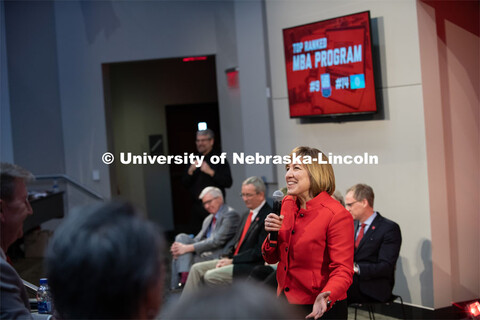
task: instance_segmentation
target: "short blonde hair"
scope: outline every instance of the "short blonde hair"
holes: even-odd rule
[[[335,192],[335,178],[333,168],[330,163],[325,163],[329,161],[326,156],[318,149],[304,146],[300,146],[293,149],[290,154],[291,159],[294,152],[296,156],[304,157],[308,155],[312,159],[317,159],[321,153],[323,163],[319,163],[320,159],[317,161],[312,161],[312,163],[302,163],[303,167],[307,170],[310,180],[310,196],[315,197],[319,194],[324,191],[331,195]]]

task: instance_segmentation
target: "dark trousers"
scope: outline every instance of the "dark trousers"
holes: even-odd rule
[[[324,313],[322,317],[321,318],[322,320],[335,319],[342,319],[347,320],[348,316],[348,308],[347,299],[343,299],[345,300],[336,301],[336,302],[332,307],[331,309]],[[303,314],[303,318],[304,320],[305,316],[311,313],[313,309],[313,305],[296,305],[298,306],[300,310],[300,314]]]
[[[347,300],[348,304],[355,303],[359,303],[378,302],[376,300],[362,293],[359,287],[358,275],[354,275],[352,284],[349,288],[347,292]]]
[[[321,318],[322,320],[337,319],[348,320],[348,308],[347,299],[343,299],[345,300],[340,300],[335,302],[331,309],[324,313]],[[294,307],[292,311],[294,312],[291,317],[293,319],[305,319],[305,317],[313,311],[313,304],[307,305],[298,305],[292,304],[293,308]],[[279,298],[287,302],[287,299],[283,292],[279,295]]]

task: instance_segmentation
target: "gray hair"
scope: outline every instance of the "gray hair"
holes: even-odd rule
[[[199,197],[200,200],[208,194],[210,194],[215,198],[220,197],[222,200],[223,202],[223,196],[222,192],[219,188],[211,186],[204,188],[200,194]]]
[[[0,192],[0,199],[6,200],[10,200],[14,197],[15,179],[21,179],[27,182],[34,180],[35,178],[33,174],[25,169],[15,164],[1,162],[0,167],[0,185],[1,183]]]
[[[213,139],[214,139],[215,135],[213,130],[206,128],[208,129],[202,130],[197,131],[197,135],[208,136],[208,138]]]
[[[114,202],[80,209],[71,213],[55,232],[47,251],[46,260],[46,269],[55,307],[61,319],[91,319],[110,318],[123,319],[136,317],[148,291],[163,277],[164,241],[159,229],[152,223],[146,220],[128,203]]]
[[[348,194],[351,190],[353,193],[355,200],[360,201],[364,199],[366,199],[369,205],[369,206],[373,208],[374,200],[374,194],[373,189],[369,186],[365,184],[356,184],[348,189],[347,192]]]
[[[263,191],[264,195],[266,190],[265,184],[262,179],[256,176],[253,176],[248,178],[243,181],[242,185],[245,185],[250,184],[254,186],[257,193],[262,193]]]

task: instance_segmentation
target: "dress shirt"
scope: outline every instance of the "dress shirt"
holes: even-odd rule
[[[375,210],[372,215],[365,221],[364,220],[363,224],[365,224],[364,231],[364,235],[366,234],[368,229],[371,224],[376,217],[377,216],[377,212]],[[359,227],[357,231],[356,230],[355,240],[356,240],[360,231],[360,227]],[[361,226],[361,224],[363,223],[359,223],[359,226]]]
[[[253,212],[251,220],[253,222],[256,217],[258,214],[260,210],[264,205],[266,201],[265,199],[258,207],[250,211],[252,211]]]
[[[222,205],[217,212],[217,213],[214,214],[212,218],[212,222],[208,228],[207,232],[206,233],[206,237],[209,238],[214,228],[212,228],[213,218],[217,219],[216,220],[217,223],[222,215],[221,213],[224,205]]]

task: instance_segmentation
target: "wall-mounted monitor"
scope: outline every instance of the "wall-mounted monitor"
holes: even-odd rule
[[[372,54],[372,47],[370,17],[371,12],[367,11],[284,29],[283,33],[290,116],[291,118],[306,117],[331,117],[367,114],[377,112]]]

